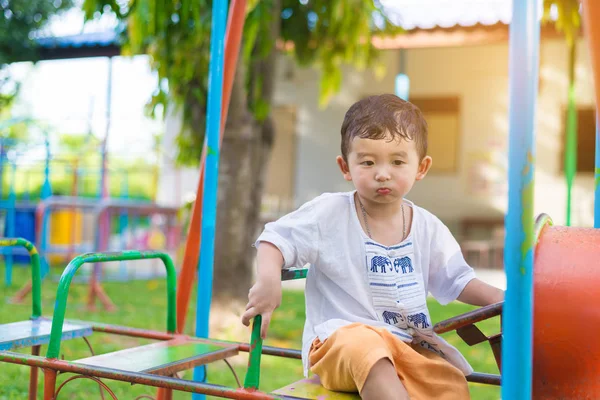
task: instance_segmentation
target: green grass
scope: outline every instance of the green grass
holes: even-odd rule
[[[104,284],[105,290],[119,308],[117,312],[109,313],[102,311],[90,312],[84,308],[87,297],[87,285],[75,284],[71,287],[66,318],[88,320],[158,330],[165,330],[165,283],[161,280],[122,283],[108,282]],[[276,312],[271,325],[266,345],[300,349],[304,317],[304,300],[302,292],[286,291],[281,306]],[[265,356],[262,363],[261,390],[270,391],[302,378],[302,367],[300,361],[269,356]],[[10,305],[7,301],[26,280],[29,270],[24,268],[14,268],[13,287],[4,287],[3,275],[0,284],[0,324],[28,319],[31,310],[30,303]],[[29,374],[27,367],[10,364],[0,364],[0,400],[25,399],[27,395]],[[445,335],[448,341],[459,348],[477,372],[498,373],[492,353],[488,346],[483,344],[471,348],[465,344],[453,333]],[[104,353],[148,343],[150,341],[95,333],[90,340],[97,354]],[[100,398],[97,385],[89,380],[77,380],[67,384],[58,399],[79,399]],[[154,395],[156,389],[113,381],[105,381],[120,399],[133,399],[142,394]],[[471,306],[455,303],[442,307],[431,299],[429,305],[433,320],[439,321],[470,310]],[[207,381],[232,387],[237,384],[225,363],[218,362],[209,366]],[[68,361],[90,356],[89,351],[83,341],[79,339],[62,343],[61,351]],[[47,279],[43,284],[43,315],[51,315],[57,283]],[[472,399],[497,399],[501,396],[498,388],[482,385],[470,384]],[[219,332],[217,338],[231,340],[248,341],[249,331],[240,331],[238,326],[232,326],[230,331]],[[247,354],[242,354],[230,359],[242,383],[246,367]],[[497,332],[499,321],[487,321],[479,325],[485,334]],[[187,333],[193,333],[193,307],[189,311]],[[174,399],[189,399],[191,394],[176,392]],[[70,374],[58,378],[58,384],[62,383]],[[185,379],[191,379],[191,372],[186,372]],[[41,355],[45,354],[46,349],[43,345]],[[20,352],[28,353],[30,349],[24,349]],[[232,319],[234,325],[237,319]]]

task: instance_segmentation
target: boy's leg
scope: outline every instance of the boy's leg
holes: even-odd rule
[[[325,341],[321,343],[317,340],[312,349],[309,356],[312,371],[319,376],[322,385],[329,390],[348,392],[362,392],[364,386],[368,379],[380,381],[379,376],[382,370],[385,375],[391,370],[391,380],[386,381],[386,386],[396,382],[400,385],[400,381],[391,362],[393,358],[391,353],[382,337],[374,330],[361,324],[352,324],[339,329],[335,332]],[[386,361],[373,372],[373,367],[382,360]],[[382,399],[386,397],[376,396],[376,398]]]
[[[390,360],[386,358],[380,360],[372,367],[370,372],[360,394],[362,399],[367,400],[376,399],[374,400],[387,399],[409,400],[408,393],[398,377],[396,369]]]
[[[348,392],[358,392],[366,398],[380,398],[422,400],[426,399],[465,400],[470,398],[467,382],[462,372],[436,354],[419,346],[412,346],[394,337],[389,331],[360,324],[352,324],[339,329],[323,342],[316,340],[309,354],[310,369],[320,377],[322,385],[329,390]],[[398,394],[402,393],[405,397],[389,397],[377,393],[371,395],[371,386],[380,391],[392,386]],[[394,367],[395,373],[389,371]],[[401,385],[399,390],[397,384]]]

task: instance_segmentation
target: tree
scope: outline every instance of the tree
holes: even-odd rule
[[[37,55],[34,40],[35,34],[47,24],[51,17],[73,6],[73,0],[0,0],[0,112],[7,107],[15,96],[18,90],[18,84],[12,81],[6,70],[7,65],[16,61],[35,60]]]
[[[270,111],[275,82],[276,43],[284,43],[299,65],[317,65],[321,68],[320,100],[323,105],[340,88],[342,81],[341,65],[349,63],[362,68],[377,65],[377,52],[371,42],[374,35],[397,34],[401,30],[392,23],[378,2],[369,0],[249,0],[241,54],[238,62],[221,156],[219,187],[219,204],[216,241],[214,297],[245,299],[251,282],[253,253],[249,245],[256,236],[265,169],[275,134]],[[150,57],[153,69],[158,72],[159,84],[150,104],[154,111],[159,104],[165,111],[177,106],[183,116],[184,126],[178,138],[180,162],[198,164],[203,141],[206,103],[211,11],[211,1],[203,0],[85,0],[83,7],[87,18],[93,18],[104,12],[114,12],[127,26],[124,53],[146,52]]]

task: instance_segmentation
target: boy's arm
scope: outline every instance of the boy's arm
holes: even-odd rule
[[[504,291],[488,284],[476,278],[469,281],[457,299],[464,303],[477,306],[484,306],[500,302],[504,300]]]
[[[248,297],[249,300],[242,318],[242,323],[248,327],[251,319],[258,315],[262,315],[261,336],[264,340],[266,336],[272,313],[280,305],[282,296],[281,281],[281,272],[284,261],[283,255],[277,247],[268,242],[260,242],[257,254],[257,280],[253,287],[250,289]]]

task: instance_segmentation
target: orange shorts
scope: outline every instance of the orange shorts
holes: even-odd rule
[[[463,373],[437,354],[420,346],[408,344],[397,338],[386,329],[371,327],[363,324],[355,323],[336,330],[324,343],[317,339],[313,342],[309,355],[309,360],[312,372],[319,376],[322,385],[329,390],[345,392],[360,392],[372,367],[382,358],[388,358],[394,366],[399,378],[409,394],[411,400],[438,399],[449,400],[470,399],[467,381]]]

